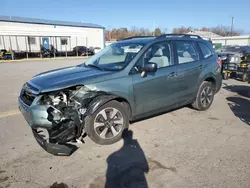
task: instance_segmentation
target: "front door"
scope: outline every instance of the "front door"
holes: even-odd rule
[[[153,111],[160,110],[166,107],[171,107],[177,103],[178,97],[175,92],[178,90],[178,77],[176,74],[176,66],[173,62],[173,57],[172,44],[169,42],[159,42],[161,43],[156,43],[151,46],[142,56],[137,63],[135,67],[138,71],[142,68],[144,63],[151,62],[156,63],[158,67],[157,71],[153,73],[147,73],[147,77],[142,77],[139,72],[132,74],[134,94],[135,98],[136,110],[136,115],[141,115]]]

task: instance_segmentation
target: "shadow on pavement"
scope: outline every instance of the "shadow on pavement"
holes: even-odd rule
[[[246,98],[234,97],[227,97],[226,99],[228,100],[228,104],[230,108],[236,117],[237,117],[242,121],[248,125],[250,125],[250,100],[244,99]]]
[[[224,83],[223,89],[225,89],[229,91],[234,92],[241,96],[250,98],[250,84],[249,86],[243,85],[229,85]]]
[[[149,165],[144,153],[137,140],[133,138],[133,132],[126,130],[123,135],[124,143],[121,149],[111,154],[107,159],[107,167],[105,188],[117,188],[121,187],[132,188],[149,188],[146,180],[145,173],[148,173],[149,169]]]

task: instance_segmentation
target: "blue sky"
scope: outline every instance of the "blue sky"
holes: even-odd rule
[[[33,0],[1,0],[0,15],[29,17],[67,21],[80,21],[99,24],[107,28],[128,27],[134,26],[141,27],[146,27],[152,30],[154,21],[155,19],[156,27],[164,28],[168,28],[167,32],[171,32],[174,27],[187,26],[191,26],[197,28],[204,26],[208,26],[208,27],[220,25],[231,26],[231,17],[234,16],[235,18],[234,28],[245,30],[245,33],[250,33],[250,18],[249,14],[250,0],[244,0],[237,1],[227,0],[175,0],[171,1],[167,0],[88,0],[41,0],[37,1]]]

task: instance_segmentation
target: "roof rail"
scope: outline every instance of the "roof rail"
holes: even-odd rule
[[[199,35],[189,34],[163,34],[161,35],[155,39],[159,39],[169,37],[185,37],[190,38],[195,37],[201,39],[202,39]]]
[[[129,37],[118,40],[119,41],[127,40],[137,38],[142,38],[151,37],[155,37],[153,36],[131,36],[133,37]]]

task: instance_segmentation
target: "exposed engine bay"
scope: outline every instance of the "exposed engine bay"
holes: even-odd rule
[[[63,143],[71,141],[75,141],[77,139],[83,134],[84,124],[84,117],[88,106],[92,99],[97,96],[98,92],[90,92],[86,87],[82,86],[79,86],[61,91],[49,93],[48,95],[43,95],[40,100],[41,104],[48,106],[47,111],[48,115],[48,119],[52,124],[52,129],[48,130],[50,142],[55,143]]]

